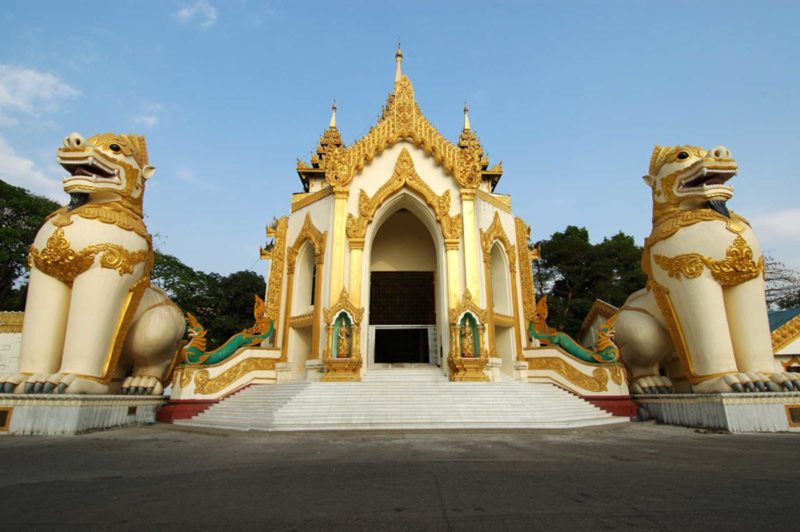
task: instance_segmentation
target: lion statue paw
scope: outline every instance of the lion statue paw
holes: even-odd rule
[[[660,394],[673,393],[674,389],[672,382],[669,378],[662,376],[647,376],[638,378],[631,386],[630,390],[632,394]]]
[[[159,378],[151,376],[132,376],[126,378],[123,382],[120,392],[125,395],[161,395],[163,392],[163,387]]]

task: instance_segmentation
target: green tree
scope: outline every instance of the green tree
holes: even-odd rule
[[[11,185],[0,179],[0,310],[23,310],[26,292],[27,252],[46,216],[60,207],[58,203],[46,198],[33,194],[22,188]]]
[[[541,252],[541,259],[534,264],[534,276],[539,295],[548,295],[549,325],[572,335],[576,334],[595,299],[599,298],[615,306],[621,306],[629,295],[645,285],[646,279],[640,264],[642,249],[636,245],[632,237],[621,232],[596,244],[590,243],[588,229],[569,225],[564,231],[555,233],[549,238],[536,243]]]

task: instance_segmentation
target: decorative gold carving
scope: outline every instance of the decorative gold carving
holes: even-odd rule
[[[286,239],[288,227],[288,217],[284,216],[277,220],[276,228],[267,227],[266,232],[266,237],[274,239],[272,250],[268,256],[271,261],[268,287],[266,303],[266,318],[274,322],[275,331],[278,331],[281,299],[283,286],[284,272],[284,268],[286,256]]]
[[[726,251],[726,258],[720,261],[695,253],[683,254],[671,258],[663,255],[655,255],[654,259],[657,265],[666,271],[670,277],[680,280],[684,276],[688,279],[693,279],[699,277],[707,266],[712,275],[722,287],[732,287],[752,279],[763,274],[764,266],[764,259],[762,255],[757,262],[753,260],[753,251],[741,236],[737,235],[730,247]]]
[[[448,314],[450,325],[450,351],[448,357],[448,365],[450,369],[450,381],[485,381],[489,379],[483,371],[488,361],[488,354],[485,343],[485,331],[488,318],[488,311],[477,306],[470,292],[466,290],[460,304],[456,307],[450,309]],[[478,357],[470,356],[464,356],[461,342],[462,328],[461,319],[465,313],[470,313],[475,320],[478,331]],[[474,354],[475,347],[476,346],[472,346]]]
[[[334,193],[334,188],[331,186],[327,186],[315,192],[295,194],[292,197],[291,211],[295,212],[316,202]]]
[[[529,248],[530,227],[526,225],[521,218],[515,218],[517,247],[520,251],[518,255],[519,268],[521,283],[522,301],[524,316],[524,322],[527,323],[533,319],[535,315],[535,294],[531,264],[531,254],[523,252]]]
[[[297,256],[305,241],[311,241],[315,251],[315,260],[319,265],[324,257],[326,238],[327,234],[320,231],[315,227],[311,219],[310,214],[307,213],[301,230],[293,245],[287,250],[288,264],[289,269],[293,274],[296,263]]]
[[[681,211],[674,213],[661,219],[654,225],[650,235],[645,239],[645,248],[648,248],[659,242],[672,236],[681,229],[705,221],[720,221],[725,222],[727,231],[737,234],[743,232],[745,228],[749,226],[749,222],[738,214],[730,212],[731,217],[727,217],[711,209],[692,209],[694,210]]]
[[[398,156],[392,176],[370,197],[361,189],[359,197],[359,217],[348,216],[347,225],[347,234],[352,246],[354,245],[363,247],[363,241],[367,227],[372,221],[379,207],[391,196],[406,187],[420,195],[432,209],[446,240],[453,240],[459,237],[463,225],[461,215],[449,216],[450,204],[450,190],[445,191],[440,197],[419,176],[416,172],[412,157],[405,147]]]
[[[88,270],[94,263],[95,258],[99,256],[101,268],[115,269],[120,275],[133,273],[134,267],[152,255],[152,250],[129,251],[116,244],[110,243],[96,244],[77,251],[73,250],[61,227],[58,227],[48,239],[45,248],[41,251],[31,245],[29,256],[29,262],[42,272],[58,279],[70,286],[77,276]]]
[[[509,240],[504,230],[498,213],[496,211],[492,223],[486,231],[480,230],[482,249],[485,261],[490,261],[491,249],[495,241],[499,241],[502,245],[507,256],[511,274],[513,275],[517,272],[516,248]]]
[[[363,318],[364,309],[355,306],[352,302],[347,290],[343,288],[336,303],[323,311],[326,324],[326,337],[325,350],[323,356],[323,363],[327,371],[323,377],[323,381],[360,381],[360,370],[362,363],[360,348],[360,325]],[[348,314],[350,321],[349,331],[343,332],[344,327],[340,326],[338,333],[337,356],[333,357],[334,345],[334,327],[336,321],[343,313]],[[342,341],[347,342],[344,350]]]
[[[800,336],[800,314],[780,326],[771,333],[773,352],[777,353],[777,352],[785,347]],[[1,327],[0,332],[2,332]]]
[[[483,169],[488,166],[488,161],[477,139],[467,144],[456,146],[443,137],[428,121],[422,114],[415,100],[413,88],[407,76],[403,75],[395,82],[394,91],[389,97],[378,123],[371,129],[369,133],[349,147],[332,144],[318,162],[320,168],[324,170],[326,179],[331,185],[346,186],[351,182],[356,173],[386,149],[400,141],[408,141],[421,148],[435,159],[449,174],[453,176],[461,187],[477,187],[481,182]]]
[[[112,224],[122,229],[134,232],[149,241],[150,236],[142,219],[137,213],[127,207],[121,202],[114,202],[85,204],[72,210],[64,207],[55,211],[48,216],[47,220],[57,227],[63,227],[72,224],[72,216],[77,216],[90,220],[97,220],[103,223]]]
[[[578,387],[591,392],[600,392],[607,391],[609,378],[608,374],[604,368],[595,368],[590,376],[583,373],[564,360],[558,357],[535,357],[527,359],[530,370],[550,370],[556,372],[570,382]]]
[[[274,358],[250,358],[236,364],[216,377],[211,378],[208,370],[204,369],[196,372],[194,376],[195,393],[203,395],[207,395],[217,393],[247,374],[251,372],[259,371],[274,370],[276,361]]]
[[[497,195],[486,192],[480,189],[476,189],[476,197],[505,212],[511,214],[511,200],[510,196],[504,195]]]
[[[22,331],[24,316],[24,312],[4,311],[0,313],[0,333],[21,333]]]

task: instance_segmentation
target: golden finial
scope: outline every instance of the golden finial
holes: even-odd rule
[[[465,100],[464,109],[464,122],[463,129],[466,130],[470,130],[470,123],[468,113],[469,111],[468,106],[466,101]]]
[[[400,45],[400,43],[398,40],[398,47],[395,55],[396,59],[396,69],[395,82],[397,82],[402,78],[401,66],[403,55]]]
[[[331,110],[332,108],[331,116],[329,124],[329,128],[336,128],[336,112],[337,110],[336,99],[334,98]]]

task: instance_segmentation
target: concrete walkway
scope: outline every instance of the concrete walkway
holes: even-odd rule
[[[154,529],[371,530],[572,530],[623,529],[652,530],[797,530],[798,515],[797,496],[800,491],[800,436],[785,434],[747,435],[716,434],[650,424],[634,424],[621,428],[595,428],[564,431],[481,431],[262,433],[190,429],[167,425],[117,430],[74,437],[0,437],[0,528],[65,529]]]

